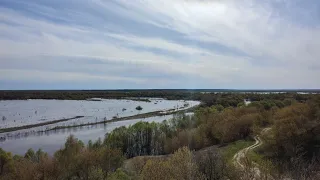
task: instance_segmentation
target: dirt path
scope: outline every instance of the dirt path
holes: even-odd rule
[[[245,170],[246,167],[243,161],[243,160],[246,156],[249,151],[254,149],[262,145],[263,143],[259,135],[258,135],[254,137],[255,141],[256,142],[252,145],[243,149],[242,149],[235,154],[233,158],[233,162],[235,166],[240,168],[241,170]],[[255,165],[255,167],[253,169],[254,174],[257,178],[260,177],[261,172],[259,168]],[[271,129],[272,128],[266,128],[261,131],[261,134],[265,133]],[[254,162],[253,164],[255,164]]]
[[[242,161],[243,157],[244,159],[248,151],[255,148],[260,146],[262,143],[259,137],[257,136],[253,138],[255,139],[255,143],[252,145],[243,149],[242,149],[235,154],[233,158],[234,164],[242,169],[246,168],[245,167],[245,166]]]

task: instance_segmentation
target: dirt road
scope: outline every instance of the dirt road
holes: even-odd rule
[[[233,160],[234,165],[242,170],[245,170],[246,166],[243,161],[244,160],[246,156],[249,151],[254,149],[262,145],[263,143],[259,135],[258,135],[254,137],[255,141],[255,143],[254,144],[239,151],[234,155]],[[256,166],[252,169],[255,177],[260,177],[261,172],[259,168],[255,165]],[[271,129],[272,128],[266,128],[261,131],[261,134],[265,133]],[[254,162],[253,164],[255,164]]]

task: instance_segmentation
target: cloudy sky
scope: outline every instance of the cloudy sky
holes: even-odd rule
[[[135,88],[221,88],[244,89],[302,88],[320,88],[320,2],[315,0],[170,0],[0,0],[0,89],[112,89]]]

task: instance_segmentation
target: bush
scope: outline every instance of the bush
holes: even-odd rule
[[[148,160],[144,167],[143,166],[142,174],[141,172],[142,179],[174,179],[205,179],[203,175],[199,172],[197,165],[194,161],[192,157],[193,156],[191,151],[186,147],[183,147],[178,150],[170,157],[166,160],[162,159]]]
[[[136,109],[137,110],[139,111],[143,109],[141,106],[137,106]]]

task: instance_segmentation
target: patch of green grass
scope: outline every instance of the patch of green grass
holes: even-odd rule
[[[263,155],[259,154],[254,150],[252,150],[247,153],[247,157],[252,161],[259,164],[264,161],[263,158],[264,158]]]
[[[252,161],[258,164],[262,165],[262,164],[266,165],[270,164],[268,165],[272,165],[271,161],[268,160],[268,158],[266,158],[264,154],[258,153],[258,151],[259,153],[258,148],[262,148],[263,147],[259,147],[256,149],[252,150],[247,153],[247,157]]]
[[[263,174],[267,174],[271,175],[276,172],[276,167],[272,162],[272,161],[265,157],[263,154],[259,153],[258,153],[257,149],[256,149],[249,151],[247,154],[248,159],[256,164],[258,164],[257,165],[262,173]]]
[[[247,147],[254,144],[254,141],[250,140],[239,140],[228,144],[227,146],[220,148],[220,152],[221,151],[223,156],[227,161],[227,162],[231,164],[232,162],[233,157],[238,151]]]

